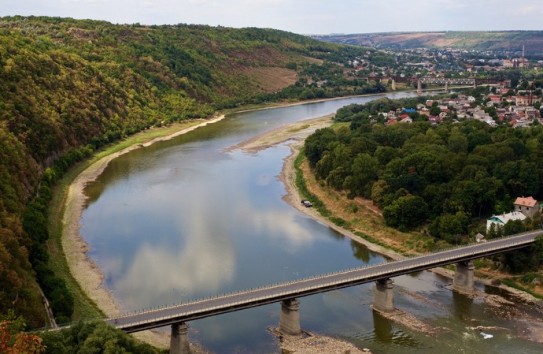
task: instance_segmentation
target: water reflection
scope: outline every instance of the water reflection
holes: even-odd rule
[[[393,339],[392,322],[388,319],[384,317],[376,311],[372,311],[374,328],[374,334],[377,341],[384,343],[391,343]]]
[[[350,244],[353,254],[354,257],[360,260],[364,263],[366,264],[370,262],[370,252],[368,248],[364,247],[359,243],[353,240],[350,240]]]
[[[401,347],[408,348],[417,348],[421,345],[416,339],[407,333],[395,327],[394,322],[381,315],[381,314],[374,310],[372,312],[374,327],[374,340],[380,344],[393,344]]]
[[[277,178],[289,149],[283,146],[265,150],[253,155],[237,151],[225,152],[226,148],[277,126],[315,115],[325,115],[352,100],[319,106],[301,107],[240,115],[179,138],[136,151],[112,162],[102,177],[87,190],[92,196],[82,218],[82,233],[91,248],[90,255],[104,272],[105,283],[126,310],[137,309],[222,293],[369,264],[381,263],[385,260],[295,210],[282,200],[286,190]],[[448,283],[427,271],[416,275],[395,278],[395,299],[397,306],[436,326],[450,328],[435,337],[413,332],[374,315],[369,307],[373,283],[302,299],[301,321],[304,328],[335,336],[345,336],[362,347],[375,348],[375,352],[399,353],[472,352],[513,352],[540,353],[540,346],[507,337],[495,337],[495,344],[477,337],[465,341],[466,323],[462,315],[489,326],[502,320],[485,312],[487,308],[479,302],[468,302],[443,287]],[[190,335],[218,353],[245,352],[273,352],[267,327],[277,325],[279,309],[277,304],[192,322]],[[474,350],[475,344],[484,350]]]
[[[131,265],[119,278],[115,286],[119,294],[123,299],[127,299],[126,306],[134,308],[143,303],[149,303],[149,299],[160,299],[166,303],[174,302],[178,297],[178,293],[190,298],[197,292],[218,292],[222,286],[232,280],[235,268],[235,252],[231,241],[227,238],[213,237],[221,231],[216,229],[215,224],[207,222],[205,218],[197,217],[183,219],[189,222],[182,225],[178,223],[177,228],[178,239],[184,238],[184,244],[182,248],[172,250],[171,245],[160,245],[146,244],[138,250]],[[196,202],[193,206],[192,213],[205,212],[203,203]],[[173,301],[168,301],[170,297],[174,297]],[[141,279],[144,273],[145,279]]]
[[[277,274],[287,256],[312,249],[316,241],[329,242],[334,239],[321,232],[315,232],[315,225],[307,227],[311,220],[288,208],[278,195],[284,195],[284,188],[269,170],[279,168],[287,147],[277,147],[261,153],[269,155],[263,165],[254,156],[236,152],[229,153],[215,152],[226,156],[210,166],[196,156],[186,168],[173,157],[178,151],[155,157],[156,168],[145,167],[135,174],[133,169],[140,169],[131,158],[119,160],[109,171],[112,176],[121,172],[117,167],[124,164],[132,173],[119,184],[108,184],[107,192],[101,188],[103,200],[96,199],[96,205],[91,203],[85,213],[83,230],[93,247],[93,253],[106,274],[106,284],[122,302],[125,309],[136,309],[157,303],[162,304],[267,284],[270,278],[280,281],[312,275],[315,271],[304,265],[289,265],[288,274]],[[261,274],[253,271],[255,263],[268,266]],[[112,181],[121,181],[120,177],[114,177]]]
[[[455,291],[452,291],[452,312],[455,317],[464,322],[471,319],[473,315],[472,312],[473,302],[472,298],[459,293]]]

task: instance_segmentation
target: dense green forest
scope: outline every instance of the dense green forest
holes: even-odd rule
[[[47,322],[38,283],[48,299],[59,323],[71,321],[73,300],[63,281],[49,268],[47,213],[52,188],[59,177],[73,164],[91,155],[99,148],[141,130],[175,121],[198,117],[205,118],[222,109],[279,100],[294,100],[381,91],[385,88],[349,79],[343,70],[343,63],[364,52],[363,48],[322,43],[309,38],[277,30],[252,28],[242,29],[188,25],[161,26],[118,25],[97,21],[39,17],[0,17],[0,321],[12,309],[16,316],[22,316],[30,327],[41,327]],[[289,81],[271,89],[263,86],[263,82],[274,79],[276,72],[290,77]]]
[[[484,220],[493,214],[512,211],[515,197],[530,196],[540,200],[543,196],[543,126],[539,125],[528,128],[513,128],[507,125],[492,127],[483,122],[475,120],[454,121],[450,119],[438,125],[432,125],[421,116],[411,124],[386,125],[383,118],[378,118],[378,113],[415,106],[425,98],[414,98],[401,101],[382,99],[363,105],[350,105],[339,110],[335,117],[336,121],[349,122],[338,127],[319,130],[306,140],[305,154],[316,176],[334,189],[346,191],[350,197],[362,197],[370,199],[381,208],[386,224],[401,230],[423,229],[437,241],[441,240],[454,244],[466,242],[470,233],[485,232]],[[521,232],[532,227],[539,227],[540,219],[530,220],[527,224],[517,223],[508,224],[503,232],[510,234]],[[495,234],[486,234],[490,239],[499,235]],[[542,256],[534,260],[539,264]]]

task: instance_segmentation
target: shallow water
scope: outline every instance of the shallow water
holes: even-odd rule
[[[86,189],[90,199],[81,219],[81,233],[90,246],[90,256],[104,272],[106,285],[125,311],[147,308],[329,272],[366,264],[381,263],[384,259],[301,213],[282,200],[286,189],[278,178],[285,158],[291,151],[283,144],[253,154],[230,148],[240,142],[285,124],[333,113],[341,106],[356,102],[366,102],[373,98],[352,98],[232,115],[219,122],[171,140],[134,151],[111,162],[99,179]],[[358,346],[371,348],[377,353],[434,353],[438,351],[450,353],[540,353],[542,346],[518,338],[517,331],[523,331],[522,325],[478,300],[474,301],[453,293],[447,288],[449,281],[428,271],[396,278],[395,301],[397,307],[413,314],[434,327],[444,327],[437,336],[429,336],[411,331],[373,313],[371,307],[373,286],[369,284],[300,299],[302,327],[313,332],[342,337]],[[279,323],[279,303],[191,322],[189,336],[211,350],[222,353],[278,352],[277,343],[266,329]],[[504,327],[501,331],[487,331],[495,337],[486,340],[474,326]],[[520,312],[522,308],[507,308],[500,311]]]

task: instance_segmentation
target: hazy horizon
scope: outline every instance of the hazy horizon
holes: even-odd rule
[[[141,1],[119,0],[2,0],[3,4],[0,10],[0,16],[46,16],[101,20],[117,24],[170,25],[182,23],[240,28],[249,27],[272,28],[307,35],[352,34],[362,34],[400,32],[493,31],[539,31],[543,8],[539,1],[527,0],[518,4],[503,0],[481,0],[476,2],[465,0],[415,0],[408,2],[392,0],[378,2],[363,0],[348,0],[331,3],[321,0],[314,1],[304,0],[193,0],[147,0]]]

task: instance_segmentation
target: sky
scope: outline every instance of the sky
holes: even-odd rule
[[[204,24],[213,26],[274,28],[301,34],[364,33],[414,31],[475,30],[543,30],[543,2],[539,0],[524,0],[520,1],[508,0],[0,0],[0,16],[23,15],[66,17],[103,20],[114,23],[165,24]]]

